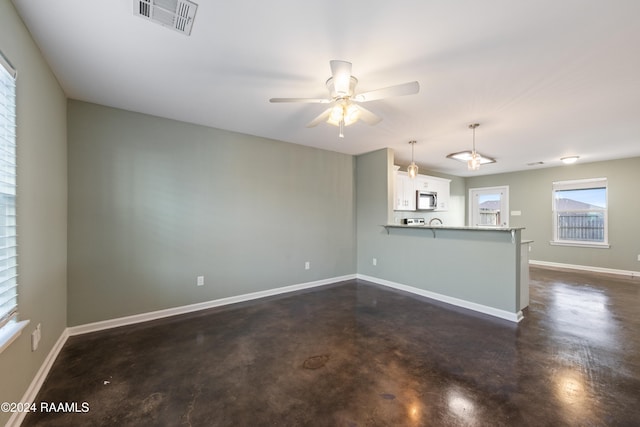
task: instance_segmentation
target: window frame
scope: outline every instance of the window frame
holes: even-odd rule
[[[609,239],[608,215],[609,207],[609,191],[608,180],[605,176],[604,178],[595,178],[561,181],[552,182],[551,200],[552,206],[552,236],[551,245],[566,246],[601,248],[610,248]],[[556,203],[556,191],[564,191],[605,188],[605,201],[606,207],[599,209],[594,209],[584,210],[584,212],[602,212],[604,220],[604,234],[602,242],[598,242],[579,240],[567,240],[559,239],[558,232],[558,212],[567,212],[568,210],[557,210]],[[582,210],[572,210],[568,212],[579,212]]]
[[[3,272],[13,269],[16,270],[14,276],[4,280],[10,280],[13,282],[4,291],[14,289],[15,295],[9,294],[9,298],[4,302],[12,302],[15,298],[15,304],[9,306],[10,309],[0,313],[0,323],[0,353],[2,353],[21,333],[24,328],[29,324],[29,320],[19,320],[18,282],[17,277],[17,242],[11,247],[16,252],[6,256],[11,258],[5,258],[6,262],[10,259],[14,261],[13,265],[8,267],[4,266],[0,268]],[[9,168],[5,170],[7,158],[2,159],[3,166],[0,170],[4,176],[6,172],[14,181],[17,175],[15,167],[17,155],[15,151],[15,146],[17,143],[17,123],[15,119],[17,104],[17,72],[1,51],[0,54],[0,71],[3,75],[3,82],[7,73],[13,80],[13,92],[10,96],[14,98],[13,105],[10,106],[10,113],[13,113],[13,123],[9,122],[9,126],[14,128],[13,132],[10,131],[1,138],[6,142],[0,142],[3,149],[8,147],[6,135],[11,135],[13,138],[11,150],[5,150],[4,152],[10,152],[12,156],[8,157],[10,164]],[[5,211],[1,215],[5,215],[4,218],[12,217],[8,224],[3,225],[6,227],[17,227],[15,220],[16,215],[15,212],[17,195],[16,192],[17,187],[15,182],[2,182],[4,194],[13,195],[12,208],[13,206],[13,214],[10,214]],[[14,232],[7,235],[17,239],[17,233]],[[0,102],[2,106],[6,105],[4,96]],[[5,94],[4,89],[0,93]],[[8,245],[4,250],[9,249]]]

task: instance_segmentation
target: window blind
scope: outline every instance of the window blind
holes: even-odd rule
[[[17,316],[17,241],[16,216],[16,72],[0,51],[0,328],[16,320]]]
[[[586,189],[603,188],[607,188],[607,178],[595,178],[591,179],[585,179],[553,182],[552,185],[554,191],[571,190]]]

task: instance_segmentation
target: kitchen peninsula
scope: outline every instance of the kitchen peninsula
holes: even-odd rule
[[[458,215],[451,209],[464,210],[464,203],[459,203],[466,190],[458,187],[452,189],[450,211],[437,213],[439,218],[444,218],[445,225],[422,225],[418,226],[400,225],[394,212],[395,198],[394,186],[396,171],[392,149],[384,149],[359,156],[357,166],[357,195],[359,208],[357,213],[358,257],[358,278],[409,292],[443,302],[514,322],[520,321],[523,317],[522,310],[529,299],[521,297],[521,273],[525,272],[522,266],[522,256],[528,256],[527,245],[522,242],[522,227],[468,227],[459,225]]]
[[[522,303],[521,292],[528,292],[528,287],[522,290],[521,256],[527,256],[527,251],[522,249],[521,233],[522,228],[471,227],[463,226],[418,226],[387,224],[383,225],[391,245],[405,248],[405,252],[418,273],[413,275],[424,279],[411,286],[425,292],[411,291],[439,300],[516,322],[522,320]]]

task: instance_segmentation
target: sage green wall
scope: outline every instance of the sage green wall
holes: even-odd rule
[[[356,156],[357,243],[358,247],[357,256],[357,273],[375,276],[371,261],[374,256],[383,259],[387,256],[391,256],[390,248],[380,244],[384,230],[380,225],[389,223],[393,216],[393,188],[392,184],[393,162],[393,152],[388,148]]]
[[[68,322],[71,326],[345,275],[354,274],[356,267],[354,176],[354,158],[348,155],[261,138],[70,100],[68,104],[69,182],[69,243]],[[205,276],[205,286],[197,287],[195,278],[200,275]],[[311,261],[311,270],[304,270],[304,261]]]
[[[519,283],[519,240],[512,244],[510,232],[486,231],[436,230],[437,238],[427,229],[392,229],[388,234],[382,226],[394,215],[389,210],[393,189],[388,183],[392,181],[393,167],[393,153],[389,148],[357,156],[356,162],[356,188],[357,210],[358,274],[385,280],[515,313],[519,294],[515,284]],[[377,259],[377,265],[373,265],[373,258]]]
[[[522,211],[522,216],[510,216],[510,226],[527,227],[523,232],[523,239],[532,239],[530,259],[542,261],[630,271],[640,271],[640,262],[636,259],[640,253],[640,222],[637,217],[640,210],[640,197],[638,197],[638,183],[640,183],[640,157],[626,159],[589,163],[580,163],[568,166],[539,169],[528,171],[467,178],[467,189],[505,185],[509,186],[510,210]],[[608,181],[609,227],[609,249],[557,246],[548,244],[552,238],[552,224],[551,201],[552,182],[556,181],[595,178],[606,177]]]
[[[19,402],[36,373],[66,326],[66,257],[67,203],[66,98],[59,85],[9,0],[0,0],[0,49],[18,70],[17,87],[17,192],[19,277],[19,310],[21,319],[30,319],[30,323],[18,339],[0,354],[0,401]],[[31,333],[38,323],[42,323],[42,338],[38,351],[31,352]],[[0,425],[4,425],[12,414],[0,412]]]

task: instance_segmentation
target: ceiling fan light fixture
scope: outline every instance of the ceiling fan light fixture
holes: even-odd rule
[[[343,120],[344,116],[344,109],[343,105],[337,105],[332,108],[329,116],[326,122],[335,126],[339,126],[340,122]]]
[[[270,98],[270,103],[289,103],[294,102],[332,104],[305,126],[309,128],[314,127],[325,121],[329,124],[340,127],[339,136],[344,138],[344,127],[361,120],[372,127],[383,119],[365,108],[358,105],[360,103],[396,96],[412,95],[418,93],[420,88],[417,81],[391,86],[362,93],[355,95],[355,89],[359,79],[351,75],[352,66],[350,62],[339,60],[330,60],[330,66],[332,74],[326,82],[326,86],[330,93],[330,98]]]
[[[327,122],[332,125],[340,127],[339,134],[339,138],[344,138],[344,127],[352,124],[359,120],[360,111],[357,105],[349,103],[346,101],[342,101],[337,105],[335,105],[331,110]]]
[[[360,115],[359,113],[360,111],[357,105],[353,104],[350,104],[344,108],[344,121],[346,126],[347,126],[354,123],[358,120]]]

